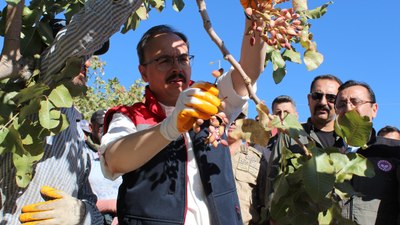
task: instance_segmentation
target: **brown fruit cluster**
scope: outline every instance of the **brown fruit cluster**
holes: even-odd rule
[[[253,20],[252,25],[249,29],[249,33],[254,34],[250,41],[250,45],[254,45],[255,41],[255,37],[256,33],[259,33],[265,42],[269,45],[279,49],[283,48],[292,49],[291,42],[298,40],[301,35],[303,28],[302,23],[299,19],[300,15],[296,13],[293,8],[285,9],[274,8],[272,4],[269,4],[262,7],[259,12],[258,10],[253,11],[253,15],[265,22],[263,27],[257,25],[257,21]]]
[[[227,140],[223,139],[222,138],[222,134],[223,135],[225,131],[225,127],[228,125],[229,121],[225,114],[226,113],[220,112],[215,115],[214,115],[210,118],[209,135],[205,141],[206,144],[209,144],[217,148],[218,144],[222,144],[226,146],[228,146]],[[194,132],[199,132],[200,130],[200,126],[198,123],[194,123],[193,128]]]

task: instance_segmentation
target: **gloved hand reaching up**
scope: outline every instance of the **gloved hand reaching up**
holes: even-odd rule
[[[219,91],[213,84],[205,82],[200,82],[194,84],[189,88],[180,93],[174,110],[171,115],[164,120],[161,124],[160,130],[162,135],[167,139],[172,141],[179,137],[180,134],[189,130],[193,128],[193,125],[196,121],[198,119],[206,120],[218,112],[218,107],[221,103],[218,97]]]
[[[81,201],[69,195],[62,191],[46,186],[42,186],[41,193],[45,198],[50,200],[29,205],[24,206],[22,209],[22,213],[19,218],[22,224],[23,225],[76,225],[81,224],[83,219],[85,215],[85,204]]]

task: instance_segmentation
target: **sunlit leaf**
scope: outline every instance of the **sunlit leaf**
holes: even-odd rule
[[[306,65],[308,71],[314,70],[314,69],[318,68],[323,61],[324,58],[322,54],[316,51],[307,50],[304,54],[304,61]]]
[[[145,6],[146,5],[140,5],[142,6],[138,8],[136,12],[135,12],[140,19],[141,20],[147,20],[149,15],[148,16],[148,12]]]
[[[279,50],[274,50],[276,51],[273,51],[271,56],[271,60],[273,64],[273,69],[274,71],[278,69],[279,68],[284,68],[286,64],[285,63],[284,59],[283,59],[281,54]]]
[[[361,155],[356,153],[347,153],[349,154],[345,154],[349,157],[350,161],[347,164],[343,166],[342,170],[336,175],[337,177],[337,182],[343,182],[344,180],[348,180],[352,177],[349,178],[347,175],[352,174],[360,176],[372,177],[375,175],[374,168],[370,161]]]
[[[8,128],[7,128],[3,127],[5,128],[0,128],[0,155],[5,154],[3,153],[7,152],[6,138],[9,132]]]
[[[37,9],[29,9],[29,7],[25,6],[23,10],[22,19],[22,23],[23,21],[24,26],[31,26],[38,21],[39,21],[41,14],[41,10]]]
[[[310,150],[312,151],[313,157],[306,162],[302,167],[303,171],[303,175],[304,183],[306,190],[309,196],[316,202],[320,199],[324,198],[327,194],[331,191],[335,181],[334,168],[328,155],[317,148],[311,148]]]
[[[39,119],[40,123],[43,127],[48,129],[52,129],[58,126],[59,124],[59,119],[60,115],[58,110],[58,117],[56,116],[57,112],[55,112],[54,106],[48,99],[41,101],[40,105],[41,107],[39,111]]]
[[[372,129],[372,123],[369,118],[370,117],[364,116],[365,117],[360,116],[358,112],[355,109],[348,112],[346,112],[344,116],[337,116],[335,123],[335,133],[344,139],[348,145],[355,147],[360,147],[366,145],[370,137]]]
[[[282,57],[283,55],[283,59],[288,60],[295,63],[301,64],[302,62],[300,53],[290,49],[287,49],[283,52]]]
[[[48,98],[53,104],[55,106],[59,108],[66,107],[64,108],[68,108],[72,106],[72,98],[67,88],[63,85],[59,85],[51,91],[50,96],[49,94]]]
[[[6,0],[6,2],[12,5],[16,5],[21,1],[19,0]]]
[[[56,127],[50,130],[54,133],[57,134],[61,132],[67,128],[68,128],[69,124],[69,122],[65,114],[61,114],[60,116],[59,125]]]
[[[33,164],[43,156],[43,153],[39,155],[33,156],[29,153],[25,151],[24,152],[16,153],[13,154],[13,162],[16,169],[16,182],[19,187],[24,188],[29,184],[32,178],[33,174]]]
[[[165,7],[165,0],[151,0],[149,1],[151,5],[151,6],[157,10],[157,11],[161,12]]]
[[[261,102],[256,105],[256,109],[258,113],[259,117],[259,121],[265,129],[266,127],[267,129],[270,120],[269,119],[268,115],[270,112],[268,108],[265,104],[264,102]]]
[[[306,16],[311,19],[317,19],[323,16],[327,11],[327,7],[334,2],[330,1],[327,3],[323,4],[323,5],[312,10],[310,10],[306,11]]]
[[[259,122],[252,119],[239,119],[235,121],[236,127],[230,134],[238,139],[240,138],[248,143],[252,143],[257,144],[262,146],[266,146],[268,143],[270,136],[270,132],[267,132]]]
[[[289,114],[291,113],[287,114],[283,121],[283,122],[285,125],[286,126],[285,129],[288,130],[289,136],[293,138],[297,138],[300,136],[307,136],[307,134],[300,122],[299,123],[298,118],[296,114]]]

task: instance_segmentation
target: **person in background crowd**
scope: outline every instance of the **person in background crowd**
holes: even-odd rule
[[[123,174],[123,182],[119,190],[117,209],[119,224],[181,224],[192,225],[199,224],[228,225],[243,224],[233,176],[231,160],[228,148],[220,143],[217,147],[204,143],[208,136],[209,119],[218,112],[219,101],[224,98],[226,119],[231,122],[239,115],[249,98],[245,83],[237,70],[232,68],[218,79],[216,88],[213,84],[201,82],[191,85],[191,61],[193,57],[190,53],[186,36],[165,25],[151,27],[142,37],[137,46],[139,61],[139,70],[144,81],[148,83],[145,93],[145,101],[129,106],[122,106],[108,110],[105,120],[105,133],[102,139],[101,153],[104,157],[103,171],[106,177],[113,179]],[[254,85],[264,67],[266,52],[266,43],[256,34],[254,46],[250,45],[251,35],[243,36],[240,64]],[[252,25],[252,20],[245,19],[245,29]],[[200,131],[196,132],[192,130],[193,126],[200,126]]]
[[[294,114],[298,116],[298,113],[296,109],[296,104],[294,100],[289,96],[285,95],[280,95],[275,98],[272,103],[272,111],[273,115],[275,115],[279,116],[282,121],[286,115],[290,113],[290,114]]]
[[[343,215],[350,219],[358,224],[367,225],[377,225],[400,224],[400,197],[399,193],[400,169],[400,141],[387,139],[376,135],[374,129],[372,129],[370,138],[366,149],[359,150],[353,147],[351,152],[356,152],[367,158],[374,166],[375,176],[371,178],[365,177],[353,176],[351,183],[355,191],[354,195],[348,200],[344,201]],[[378,105],[376,101],[375,94],[370,86],[363,82],[349,80],[339,87],[335,104],[336,112],[338,116],[343,116],[347,111],[356,110],[362,116],[368,117],[372,121],[376,117],[378,109]]]
[[[343,140],[334,132],[335,106],[335,100],[338,89],[342,82],[339,78],[333,75],[328,74],[326,75],[319,75],[314,78],[310,86],[310,92],[307,96],[310,113],[311,114],[306,123],[301,124],[305,132],[300,132],[298,139],[304,146],[311,142],[315,142],[317,147],[321,148],[332,147],[340,147],[344,145]],[[294,153],[304,154],[303,148],[297,144],[297,142],[284,133],[280,133],[270,140],[268,147],[271,151],[271,152],[268,162],[266,179],[265,184],[265,204],[266,208],[270,207],[274,192],[273,185],[272,187],[273,181],[278,174],[280,169],[280,163],[279,163],[282,153],[282,149],[288,149]],[[294,105],[288,108],[296,113],[294,101],[290,101],[291,98],[283,97],[282,101],[288,100],[293,104],[285,104],[285,106]],[[281,97],[275,100],[280,101]],[[278,109],[275,113],[279,113]],[[274,108],[274,103],[271,107]]]
[[[306,123],[302,124],[304,129],[309,135],[316,143],[318,147],[324,148],[333,146],[338,147],[342,146],[342,140],[338,137],[334,131],[334,127],[335,111],[334,104],[338,88],[342,83],[340,79],[333,75],[327,74],[329,75],[322,75],[315,77],[311,84],[310,91],[308,95],[308,103],[311,115],[308,119]]]
[[[228,128],[228,142],[232,160],[233,172],[239,199],[243,222],[245,225],[254,224],[258,224],[261,218],[261,209],[263,205],[263,197],[260,195],[264,194],[259,184],[261,180],[266,179],[260,176],[266,173],[260,172],[266,170],[266,161],[262,159],[262,153],[250,145],[250,143],[243,142],[240,135],[232,133],[236,128],[235,122],[240,119],[246,119],[246,115],[243,111]]]
[[[119,223],[116,216],[117,211],[116,206],[119,185],[122,183],[122,178],[120,177],[113,181],[105,178],[103,175],[101,170],[99,150],[101,137],[103,136],[103,129],[104,117],[107,110],[101,109],[94,112],[91,117],[89,126],[90,132],[86,141],[86,148],[91,160],[91,170],[89,176],[89,181],[91,185],[93,192],[97,196],[98,200],[96,204],[99,210],[102,214],[104,218],[104,225],[114,225]]]
[[[400,131],[397,127],[391,126],[385,126],[378,131],[377,135],[380,136],[390,139],[400,140]]]
[[[53,136],[46,137],[44,141],[44,153],[42,159],[34,163],[32,180],[26,188],[17,187],[15,181],[16,171],[12,164],[13,159],[11,154],[7,153],[0,156],[1,171],[0,176],[0,185],[1,199],[0,224],[44,224],[103,225],[102,216],[95,205],[97,198],[93,193],[88,180],[90,168],[90,160],[87,154],[83,149],[84,143],[84,135],[78,124],[82,114],[73,106],[69,108],[62,108],[61,113],[65,114],[69,124],[68,128]],[[71,51],[66,51],[61,54],[51,51],[56,49],[50,47],[43,52],[41,57],[42,63],[40,70],[42,75],[47,74],[49,66],[52,70],[56,68],[62,69],[68,57],[73,57]],[[72,78],[65,78],[64,84],[70,88],[71,95],[76,96],[84,94],[87,88],[86,65],[82,59],[82,69],[80,73]],[[64,33],[65,20],[55,20],[50,22],[57,40],[52,44],[62,49],[63,44],[58,42],[64,40]],[[48,61],[53,55],[57,55],[57,62]],[[69,47],[73,48],[78,43],[72,42]],[[101,47],[101,45],[88,54],[90,55]]]

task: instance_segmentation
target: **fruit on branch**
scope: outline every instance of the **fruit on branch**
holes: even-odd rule
[[[261,27],[254,26],[254,21],[251,28],[249,28],[249,33],[251,33],[254,37],[257,32],[268,45],[272,46],[277,49],[285,48],[292,49],[291,42],[299,42],[299,40],[303,26],[302,22],[299,20],[300,16],[293,8],[285,9],[276,8],[271,4],[263,7],[263,11],[255,10],[254,13],[255,17],[263,20],[265,25]]]
[[[223,134],[225,133],[225,129],[229,122],[228,118],[226,117],[225,113],[221,112],[220,112],[215,115],[214,115],[209,119],[210,123],[209,128],[209,136],[206,138],[205,143],[213,146],[216,147],[220,144],[227,146],[228,142],[224,139],[222,139]],[[193,129],[197,134],[200,130],[200,126],[202,123],[202,121],[198,122],[193,123]]]

